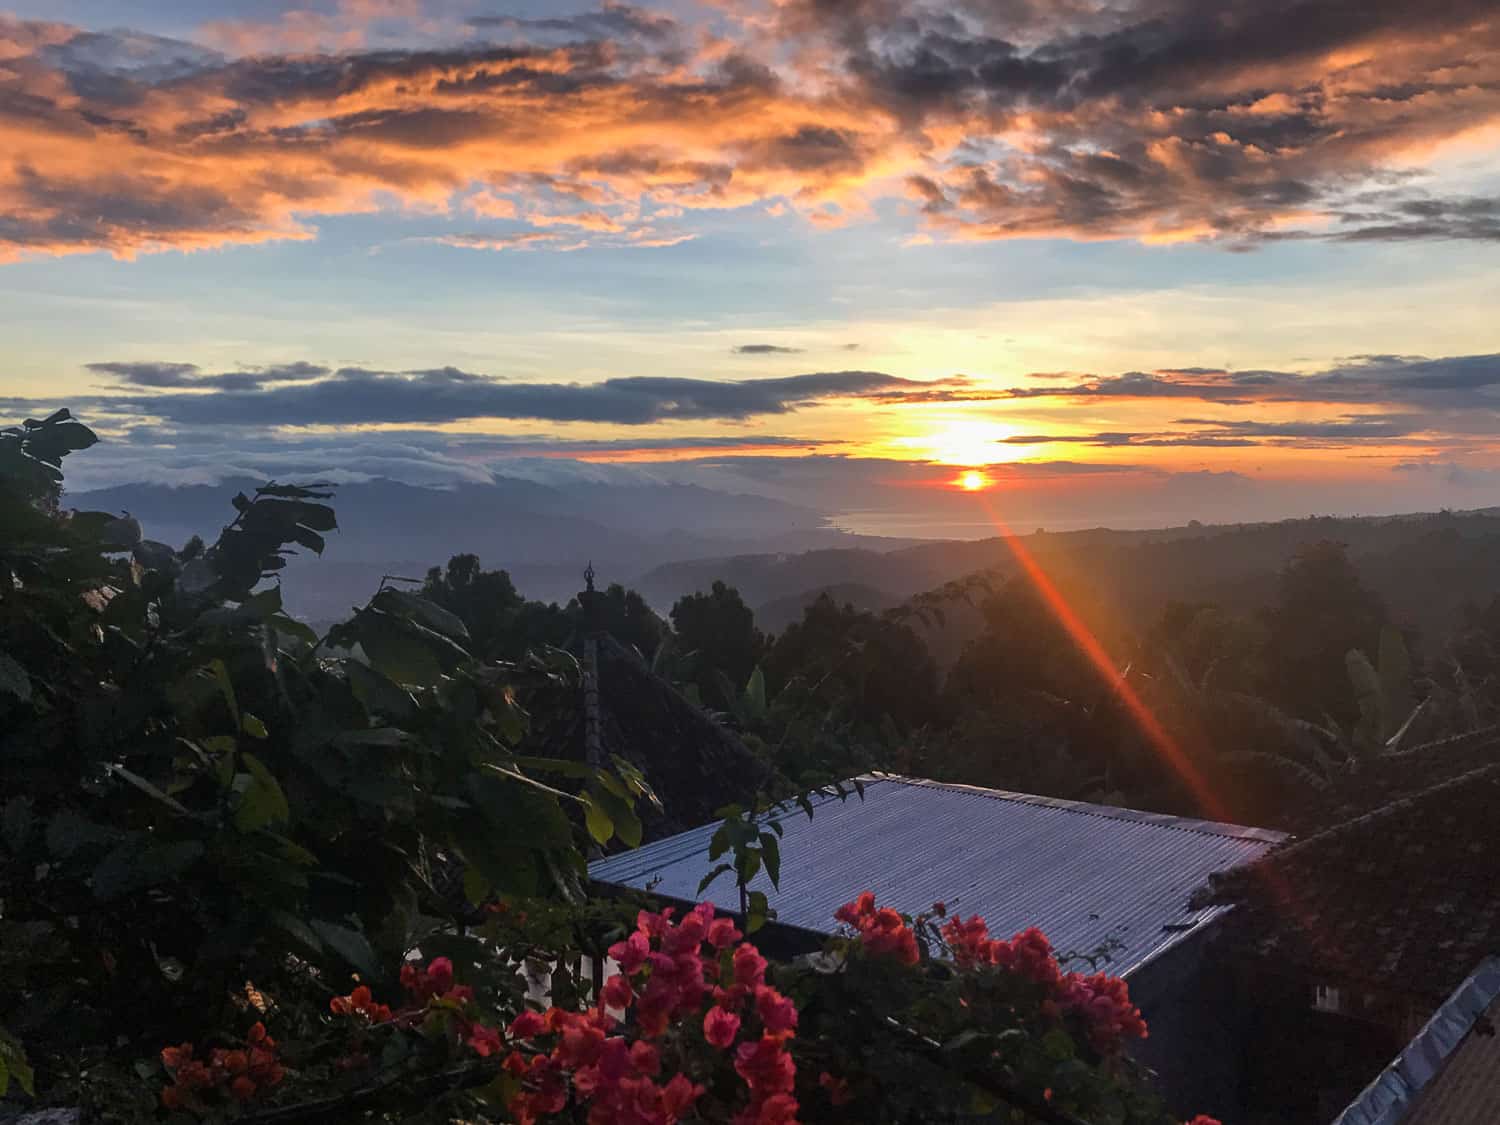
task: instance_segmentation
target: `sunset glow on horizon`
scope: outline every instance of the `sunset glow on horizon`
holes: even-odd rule
[[[335,468],[420,481],[483,479],[531,458],[708,481],[839,511],[910,503],[910,485],[945,485],[957,470],[982,472],[1026,520],[1194,518],[1487,506],[1500,495],[1500,278],[1492,254],[1500,229],[1500,26],[1480,0],[1407,13],[1356,6],[1327,38],[1301,44],[1291,13],[1268,36],[1250,0],[1208,28],[1188,0],[1066,7],[914,2],[892,23],[877,5],[504,3],[479,15],[462,3],[217,0],[191,10],[137,0],[28,0],[0,23],[9,164],[0,173],[0,269],[14,331],[0,398],[15,419],[67,405],[130,455],[82,470],[108,480],[127,470],[165,481]]]

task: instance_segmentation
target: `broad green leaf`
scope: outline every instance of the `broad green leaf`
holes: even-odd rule
[[[586,827],[595,841],[601,845],[608,843],[614,834],[615,828],[613,821],[600,803],[591,796],[584,796]]]
[[[753,718],[758,719],[764,718],[767,710],[766,688],[764,674],[760,666],[756,665],[746,686],[744,695],[746,712]]]
[[[763,927],[769,918],[770,913],[767,899],[763,892],[757,891],[751,891],[746,898],[748,907],[746,922],[746,933],[755,933]]]
[[[720,863],[710,870],[699,883],[696,894],[701,894],[721,875],[733,870],[733,865],[726,863]]]
[[[275,850],[280,857],[292,863],[302,866],[316,866],[318,862],[317,857],[307,849],[279,833],[268,832],[266,833],[275,843]]]
[[[594,791],[591,795],[593,799],[604,807],[621,841],[629,847],[639,847],[643,832],[641,823],[629,801],[610,791]]]
[[[318,533],[302,527],[294,527],[288,533],[292,540],[319,555],[323,554],[326,544],[324,537]]]
[[[371,715],[384,715],[397,719],[406,718],[416,710],[416,704],[411,693],[380,672],[355,660],[348,660],[341,663],[354,695]]]
[[[593,773],[593,780],[601,787],[622,800],[628,800],[627,792],[620,780],[606,770],[599,770]]]
[[[208,668],[218,687],[237,725],[240,717],[238,704],[233,686],[226,666],[223,660],[215,659],[209,663]]]
[[[106,764],[106,770],[142,792],[152,797],[181,815],[191,817],[192,813],[178,801],[144,778],[124,767],[117,764]]]
[[[276,910],[271,912],[270,917],[274,924],[299,942],[309,953],[318,954],[323,951],[323,944],[319,937],[305,921],[285,911]]]
[[[773,886],[779,890],[780,857],[778,839],[774,834],[763,831],[760,835],[762,861]]]
[[[728,822],[724,822],[717,829],[711,839],[708,853],[710,861],[715,861],[728,852],[731,845]]]
[[[241,725],[243,730],[254,739],[265,740],[268,736],[268,731],[263,721],[252,713],[246,712],[242,716]]]
[[[761,868],[762,862],[762,856],[758,849],[737,850],[735,861],[735,868],[738,881],[742,885],[748,885]]]
[[[138,836],[119,845],[105,856],[92,872],[91,880],[95,897],[101,901],[108,901],[167,882],[193,865],[205,853],[202,843],[192,840],[173,843],[150,844]]]
[[[464,783],[465,792],[471,802],[481,813],[486,823],[485,831],[503,844],[542,849],[562,849],[572,847],[573,829],[554,796],[538,786],[519,782],[495,773],[471,775]]]
[[[388,586],[379,592],[373,600],[372,605],[387,612],[411,619],[432,630],[453,639],[470,640],[470,634],[464,622],[456,615],[426,598]]]
[[[359,643],[373,667],[397,683],[429,686],[438,682],[443,672],[442,664],[427,636],[430,632],[417,625],[381,613],[365,612],[358,615],[347,627],[347,634]]]
[[[9,694],[24,703],[31,701],[32,689],[30,679],[24,668],[15,660],[4,652],[0,652],[0,693]]]
[[[400,728],[392,727],[379,727],[360,731],[344,731],[335,736],[332,744],[339,749],[378,749],[393,750],[417,742],[413,736]]]
[[[251,832],[273,823],[287,821],[290,817],[290,809],[285,795],[275,777],[263,763],[253,755],[244,752],[240,758],[248,771],[248,782],[242,785],[240,802],[234,813],[234,824],[241,832]],[[237,789],[242,784],[237,780]]]
[[[318,643],[319,637],[316,631],[304,623],[284,614],[277,614],[267,620],[270,625],[276,633],[295,639],[309,645]]]
[[[0,1028],[0,1098],[5,1095],[12,1080],[30,1097],[35,1097],[34,1074],[20,1043]]]
[[[467,865],[464,870],[462,881],[463,890],[466,898],[472,905],[478,906],[485,902],[490,896],[490,885],[478,868],[472,865]]]
[[[325,945],[336,953],[351,966],[372,979],[378,977],[380,970],[379,961],[365,936],[357,930],[315,918],[310,923],[312,929]]]
[[[466,828],[462,827],[456,838],[458,849],[479,871],[494,893],[503,895],[532,896],[538,892],[538,871],[533,851],[529,848],[507,845],[486,831],[486,826],[470,821]]]

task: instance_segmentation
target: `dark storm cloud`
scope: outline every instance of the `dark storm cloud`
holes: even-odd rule
[[[1196,367],[1127,372],[1111,377],[1071,373],[1062,378],[1049,374],[1032,375],[1046,380],[1045,384],[989,389],[971,382],[966,385],[891,389],[874,393],[875,400],[891,404],[1067,399],[1187,399],[1232,406],[1271,403],[1385,404],[1432,409],[1500,411],[1500,353],[1434,358],[1411,356],[1363,356],[1311,373],[1258,370],[1235,371]]]
[[[803,352],[803,348],[788,347],[766,344],[747,344],[733,347],[731,353],[737,355],[782,355],[799,354]]]
[[[1407,200],[1397,193],[1355,209],[1340,204],[1348,189],[1410,150],[1463,133],[1500,115],[1500,34],[1491,0],[1457,0],[1426,6],[1399,0],[1235,0],[1206,6],[1196,0],[1144,0],[1116,5],[1001,3],[830,3],[796,0],[781,7],[786,34],[836,43],[861,95],[916,125],[948,120],[986,121],[996,133],[1023,132],[1025,146],[997,145],[971,124],[968,153],[938,171],[910,175],[907,189],[933,224],[963,237],[1062,236],[1258,239],[1281,216],[1321,210],[1340,224],[1326,236],[1343,240],[1495,237],[1496,216],[1486,200]],[[1291,237],[1320,237],[1311,227]]]
[[[1258,438],[1324,439],[1354,440],[1403,437],[1426,428],[1421,418],[1414,416],[1389,416],[1366,418],[1353,417],[1341,420],[1312,422],[1292,421],[1276,422],[1185,418],[1178,420],[1178,424],[1187,426],[1210,427],[1221,433]]]
[[[270,383],[301,382],[320,378],[330,373],[329,367],[300,361],[217,373],[203,373],[197,364],[159,361],[135,362],[110,361],[85,364],[86,369],[96,373],[110,376],[130,385],[149,388],[192,388],[202,390],[243,391],[256,390]]]
[[[87,369],[96,373],[111,376],[129,384],[141,387],[179,387],[192,385],[199,373],[197,364],[159,361],[147,362],[128,362],[110,361],[85,364]]]
[[[1433,428],[1431,423],[1421,415],[1347,416],[1329,421],[1278,421],[1188,418],[1174,419],[1172,429],[1151,432],[1107,431],[1072,434],[1023,433],[999,439],[1003,445],[1078,444],[1100,447],[1178,447],[1227,448],[1291,444],[1299,447],[1341,448],[1367,441],[1388,445]]]
[[[623,377],[592,384],[512,383],[450,367],[398,373],[346,366],[326,378],[267,386],[265,376],[250,389],[230,389],[209,393],[175,390],[147,396],[119,396],[95,401],[113,412],[149,416],[184,425],[297,426],[395,424],[438,424],[474,418],[503,418],[641,425],[679,419],[738,419],[788,413],[829,399],[864,398],[892,388],[930,385],[877,372],[851,370],[733,381],[661,377]]]

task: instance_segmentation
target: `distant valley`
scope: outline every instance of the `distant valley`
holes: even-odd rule
[[[386,573],[417,578],[458,551],[477,553],[487,566],[506,568],[526,597],[564,602],[579,589],[584,567],[592,561],[602,583],[619,582],[637,589],[663,615],[678,598],[722,580],[738,589],[764,631],[780,632],[820,593],[863,610],[882,611],[976,575],[998,583],[1017,570],[1012,545],[1004,539],[913,541],[857,536],[831,529],[822,513],[778,500],[687,485],[574,482],[551,484],[501,477],[494,483],[437,489],[380,480],[340,486],[334,501],[341,523],[322,558],[297,558],[287,570],[285,598],[294,611],[314,620],[335,620],[364,599]],[[1386,600],[1395,618],[1423,635],[1440,636],[1463,600],[1487,598],[1500,563],[1500,508],[1471,512],[1364,518],[1320,518],[1240,525],[1191,525],[1165,529],[1034,532],[1017,539],[1080,610],[1089,614],[1102,634],[1125,636],[1145,627],[1168,601],[1209,601],[1250,610],[1271,600],[1279,568],[1300,544],[1328,539],[1345,543],[1368,583]],[[229,498],[257,482],[233,480],[210,486],[127,485],[68,495],[74,507],[131,513],[143,522],[148,537],[179,545],[194,533],[212,538],[232,514]],[[940,613],[910,618],[941,662],[954,659],[977,619],[971,589],[921,599]]]

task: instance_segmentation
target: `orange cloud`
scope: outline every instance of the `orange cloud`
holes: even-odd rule
[[[619,3],[569,18],[476,20],[458,29],[425,15],[412,0],[345,0],[333,16],[296,10],[272,25],[216,24],[204,34],[233,58],[187,44],[8,19],[0,27],[0,256],[0,262],[32,254],[141,253],[315,237],[318,218],[397,207],[446,217],[457,204],[508,229],[439,236],[465,246],[665,245],[692,236],[655,227],[652,216],[714,209],[787,207],[817,226],[863,221],[881,198],[909,196],[921,236],[972,239],[1025,237],[1247,242],[1272,238],[1500,238],[1500,208],[1491,199],[1427,197],[1403,187],[1398,175],[1438,150],[1500,129],[1500,24],[1487,0],[1416,6],[1393,0],[1230,0],[1214,21],[1202,20],[1197,0],[1161,0],[1140,8],[1013,1],[1001,22],[993,4],[957,0],[967,24],[943,23],[948,4],[780,0],[723,36]],[[424,48],[370,50],[371,32],[394,22],[419,29]],[[525,237],[572,226],[577,239]]]

